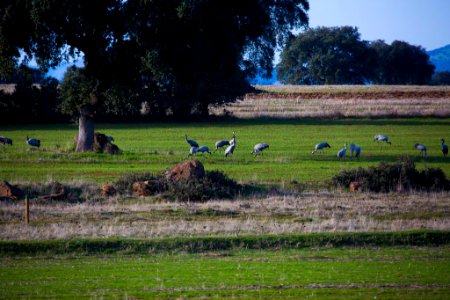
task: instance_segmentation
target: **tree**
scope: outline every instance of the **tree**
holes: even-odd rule
[[[282,83],[297,84],[360,84],[366,82],[368,74],[364,64],[368,54],[367,43],[361,40],[357,28],[353,27],[345,26],[343,27],[320,27],[307,30],[297,36],[292,36],[281,54],[281,60],[277,67],[277,77]]]
[[[422,47],[411,45],[406,42],[400,41],[393,41],[390,46],[383,41],[378,40],[369,44],[370,48],[373,52],[375,64],[373,69],[374,73],[372,79],[373,82],[379,84],[416,84],[420,85],[430,83],[435,67],[429,62],[429,56]]]
[[[245,79],[264,69],[265,75],[271,74],[274,49],[284,44],[291,29],[307,24],[308,19],[306,13],[309,8],[308,0],[246,0],[106,0],[102,1],[82,0],[78,1],[64,0],[3,0],[0,9],[0,72],[6,75],[18,61],[20,48],[30,57],[36,57],[38,64],[44,69],[56,65],[69,56],[75,56],[79,53],[83,54],[85,66],[82,76],[92,90],[69,101],[77,111],[109,98],[112,105],[129,102],[126,96],[119,93],[125,86],[136,99],[145,100],[151,110],[163,113],[171,112],[175,116],[184,117],[193,114],[206,115],[208,104],[218,104],[235,100],[251,87]],[[81,126],[84,119],[80,117],[80,131],[90,127]],[[94,132],[84,132],[90,136]]]
[[[432,84],[435,85],[450,85],[450,72],[448,71],[440,71],[442,72],[437,72],[433,75],[432,80]]]

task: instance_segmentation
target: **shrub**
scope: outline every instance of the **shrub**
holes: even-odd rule
[[[127,173],[121,177],[113,184],[117,192],[121,194],[126,194],[131,193],[133,183],[141,181],[154,180],[158,178],[158,177],[150,173]]]
[[[163,174],[155,175],[148,173],[135,174],[131,173],[123,176],[113,184],[117,191],[122,194],[127,194],[132,192],[132,184],[139,181],[157,181],[159,189],[163,197],[169,200],[188,201],[205,201],[211,199],[229,199],[234,198],[238,193],[241,187],[235,181],[229,178],[221,171],[207,171],[205,177],[197,179],[185,180],[174,182],[167,179]]]
[[[167,189],[164,194],[165,198],[174,200],[205,201],[211,199],[229,199],[234,198],[239,191],[240,187],[235,181],[229,178],[221,171],[207,171],[204,178],[193,180],[184,180],[177,182],[172,182],[168,181],[166,185]]]
[[[404,157],[400,162],[391,164],[382,162],[377,166],[366,169],[360,168],[352,170],[345,170],[333,177],[332,181],[335,186],[348,187],[351,181],[358,181],[361,185],[361,189],[373,192],[385,192],[411,190],[417,190],[436,191],[449,190],[449,182],[441,169],[426,169],[422,171],[418,171],[415,167],[413,160],[408,157]]]

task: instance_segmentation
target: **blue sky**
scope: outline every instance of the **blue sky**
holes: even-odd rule
[[[363,40],[373,41],[379,39],[389,43],[395,40],[401,40],[413,45],[421,46],[428,51],[450,44],[450,0],[309,0],[310,7],[309,16],[309,26],[313,28],[319,26],[333,27],[347,25],[357,27]],[[68,64],[50,71],[51,76],[61,79]],[[82,65],[82,60],[78,60],[77,65]]]
[[[358,27],[360,33],[363,40],[373,41],[379,39],[385,40],[385,42],[390,43],[395,40],[401,40],[413,45],[420,45],[428,51],[450,44],[450,0],[310,0],[309,22],[310,27],[325,26],[329,27],[334,26],[341,26],[348,25]]]

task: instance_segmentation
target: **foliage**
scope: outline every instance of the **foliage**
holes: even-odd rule
[[[313,29],[309,29],[295,37],[291,37],[286,46],[281,54],[281,62],[277,65],[278,78],[282,83],[299,84],[362,84],[365,80],[367,71],[364,64],[368,52],[365,42],[361,41],[360,36],[356,27],[345,26],[343,27],[320,27]]]
[[[14,92],[10,93],[0,92],[0,104],[1,114],[0,123],[31,123],[54,122],[63,121],[66,119],[59,113],[59,108],[60,102],[58,96],[58,83],[56,79],[52,78],[44,78],[39,80],[40,84],[33,84],[33,79],[36,79],[36,70],[27,67],[21,66],[18,70]]]
[[[450,71],[444,71],[440,72],[437,72],[433,74],[432,80],[431,84],[436,85],[450,85]]]
[[[332,180],[335,185],[344,187],[348,187],[352,181],[356,181],[360,183],[363,190],[374,192],[381,192],[385,193],[395,191],[425,190],[428,191],[444,191],[450,189],[450,183],[441,169],[424,169],[422,172],[417,170],[412,159],[405,157],[400,162],[391,164],[383,162],[380,162],[378,166],[370,167],[366,169],[361,168],[350,170],[345,170],[334,176]]]
[[[281,60],[277,67],[277,77],[282,83],[297,84],[361,84],[366,82],[381,84],[428,84],[435,68],[429,61],[429,56],[422,47],[414,46],[402,41],[394,41],[390,46],[379,40],[371,43],[361,40],[357,28],[344,26],[342,27],[321,27],[309,29],[289,39],[286,46],[281,54]]]
[[[240,1],[234,0],[172,0],[140,1],[136,0],[78,1],[63,0],[59,1],[22,1],[6,0],[0,9],[0,39],[2,46],[0,50],[0,74],[9,74],[20,58],[19,49],[23,49],[28,58],[34,57],[43,69],[54,66],[72,56],[83,55],[85,65],[84,76],[90,83],[72,89],[80,95],[63,94],[65,111],[73,112],[86,101],[100,101],[105,100],[107,112],[113,114],[121,113],[123,108],[129,104],[134,107],[126,111],[133,114],[137,111],[135,102],[147,102],[153,113],[181,116],[192,114],[206,115],[208,104],[217,104],[233,101],[251,88],[245,79],[262,69],[269,75],[272,70],[272,61],[275,47],[283,45],[290,30],[306,24],[308,20],[306,12],[309,8],[308,0],[291,0],[287,1],[261,0]],[[122,92],[124,88],[130,92]],[[100,97],[105,92],[105,98]],[[17,35],[17,28],[21,29]]]
[[[231,199],[235,197],[239,191],[240,187],[235,181],[229,178],[221,171],[207,171],[204,178],[185,180],[181,180],[177,182],[168,180],[163,174],[155,175],[148,173],[133,173],[125,174],[114,183],[114,186],[119,193],[128,194],[132,192],[132,187],[133,183],[141,181],[155,181],[159,183],[160,190],[154,191],[156,193],[161,193],[163,197],[170,200],[183,201],[204,201],[212,199]]]
[[[142,181],[153,180],[157,179],[158,177],[150,173],[146,172],[147,173],[127,173],[123,175],[114,182],[114,187],[117,191],[118,192],[123,194],[127,194],[132,192],[132,187],[133,183]]]
[[[204,201],[212,199],[231,199],[235,197],[239,191],[240,187],[235,181],[229,178],[221,171],[207,171],[204,178],[193,180],[184,180],[177,182],[167,182],[167,190],[164,195],[167,198],[182,201]]]
[[[370,48],[373,52],[373,63],[372,67],[374,72],[370,80],[377,84],[396,84],[421,85],[429,83],[435,67],[430,63],[428,54],[421,46],[414,46],[402,41],[393,41],[390,46],[383,41],[378,40],[370,44]]]

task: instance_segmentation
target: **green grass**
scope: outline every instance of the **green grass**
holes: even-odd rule
[[[188,144],[184,140],[185,133],[202,144],[213,148],[216,140],[223,139],[230,139],[232,131],[236,131],[237,143],[234,158],[225,158],[222,152],[195,156],[203,162],[207,170],[221,170],[234,179],[245,182],[288,184],[294,181],[322,185],[340,170],[375,165],[382,161],[394,162],[404,155],[416,157],[417,168],[432,167],[440,167],[449,177],[450,173],[449,159],[444,159],[440,150],[440,137],[450,139],[447,135],[450,131],[450,120],[433,118],[409,118],[407,119],[354,119],[332,120],[307,119],[301,120],[285,120],[267,119],[220,121],[216,122],[133,124],[97,124],[96,130],[113,136],[118,146],[123,150],[123,154],[115,156],[91,153],[80,154],[67,151],[71,146],[73,137],[77,132],[76,125],[44,125],[0,126],[0,134],[14,139],[14,146],[0,146],[0,178],[14,182],[21,181],[33,181],[44,182],[50,179],[61,181],[84,180],[96,182],[112,182],[124,173],[133,172],[161,172],[186,158],[189,150]],[[336,153],[345,144],[353,143],[363,145],[362,157],[358,160],[346,159],[340,162],[336,157]],[[260,142],[270,143],[270,148],[261,156],[256,158],[250,155],[253,145]],[[311,155],[314,145],[322,141],[328,141],[332,147],[323,155]],[[41,139],[41,149],[37,151],[30,151],[25,143],[25,135]],[[418,142],[428,145],[429,160],[421,159],[412,145]],[[392,145],[380,147],[373,139],[374,134],[387,134],[392,141]]]
[[[386,298],[407,299],[444,299],[450,296],[450,249],[447,245],[440,247],[395,247],[379,248],[369,247],[321,248],[293,249],[273,251],[269,250],[238,250],[190,254],[186,253],[124,256],[111,255],[83,256],[64,255],[52,258],[40,257],[0,258],[0,299],[29,298],[109,298],[184,299],[190,298],[213,299],[233,298],[242,299],[296,299],[301,298],[362,299]]]

